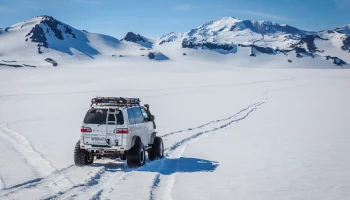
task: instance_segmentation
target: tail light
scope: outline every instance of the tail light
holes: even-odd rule
[[[92,129],[88,127],[81,127],[80,131],[83,133],[88,132],[92,132]]]
[[[118,129],[114,132],[117,134],[128,134],[128,129]]]

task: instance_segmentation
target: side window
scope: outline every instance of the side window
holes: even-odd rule
[[[143,122],[144,121],[143,119],[143,115],[142,115],[140,107],[133,107],[133,109],[132,107],[135,119],[135,123],[138,124]]]
[[[149,121],[149,117],[147,112],[146,112],[145,108],[141,107],[141,111],[144,119],[144,121]]]
[[[132,108],[130,108],[128,109],[127,110],[129,122],[130,126],[131,125],[135,124],[135,120],[134,115]]]

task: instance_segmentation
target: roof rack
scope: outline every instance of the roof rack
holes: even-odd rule
[[[104,106],[125,106],[140,105],[140,101],[141,102],[139,98],[132,98],[114,97],[96,97],[91,100],[91,106],[95,105]]]

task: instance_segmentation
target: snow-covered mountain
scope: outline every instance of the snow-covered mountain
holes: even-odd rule
[[[145,44],[141,45],[136,43],[121,41],[113,37],[97,33],[93,33],[83,30],[79,30],[69,25],[59,21],[50,16],[37,16],[28,20],[0,30],[0,56],[1,60],[22,61],[21,63],[28,63],[35,64],[39,61],[44,61],[44,63],[53,63],[58,60],[62,61],[69,60],[93,59],[101,57],[132,57],[156,59],[166,59],[166,56],[152,56],[155,55],[161,55],[161,53],[155,50],[150,50],[148,53],[140,50],[146,43],[151,43],[145,39]],[[0,64],[8,66],[16,66],[12,63],[10,64],[3,61]],[[143,39],[147,38],[139,36]]]
[[[350,33],[350,24],[343,26],[335,29],[336,32],[343,33],[349,35]]]
[[[80,60],[105,58],[115,60],[125,59],[138,60],[150,59],[163,60],[207,60],[213,61],[224,60],[230,62],[239,60],[246,63],[275,62],[276,65],[281,66],[281,62],[300,63],[295,65],[287,65],[295,68],[302,62],[309,66],[319,66],[334,67],[334,64],[342,66],[350,62],[350,24],[333,30],[313,31],[305,31],[292,26],[266,21],[243,20],[232,17],[217,18],[187,32],[181,33],[170,33],[163,36],[158,40],[154,41],[139,34],[128,32],[124,38],[120,40],[110,36],[77,29],[50,16],[38,16],[28,20],[0,30],[0,65],[14,67],[40,65],[41,62],[56,66],[60,63]],[[5,62],[7,61],[17,61],[17,63]]]
[[[38,16],[26,21],[14,25],[5,29],[0,36],[0,43],[9,43],[5,46],[1,45],[0,50],[3,54],[21,52],[26,48],[26,52],[34,55],[48,52],[52,52],[52,50],[71,55],[77,54],[77,52],[90,57],[100,54],[103,50],[117,47],[120,42],[118,39],[108,36],[100,34],[96,34],[78,30],[49,16]]]
[[[283,54],[294,53],[296,57],[320,57],[333,60],[335,64],[341,65],[350,62],[348,53],[349,47],[349,25],[344,27],[338,28],[333,31],[324,31],[314,32],[302,30],[288,25],[265,21],[243,20],[232,17],[225,17],[210,21],[185,33],[170,33],[161,37],[156,44],[163,45],[167,43],[177,43],[183,48],[204,49],[216,51],[223,54],[232,53],[236,53],[242,48],[251,48],[250,56],[257,56],[257,53],[260,53],[273,55],[283,53]]]

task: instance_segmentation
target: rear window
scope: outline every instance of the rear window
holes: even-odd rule
[[[91,124],[106,124],[107,113],[107,109],[97,109],[93,108],[95,109],[90,109],[86,114],[85,118],[84,119],[84,123]],[[118,125],[122,125],[124,124],[124,120],[123,115],[121,111],[117,111],[117,115],[116,113],[117,119],[117,123]],[[110,114],[108,121],[115,121],[115,118],[113,114]],[[111,124],[115,124],[113,123],[108,123]]]

